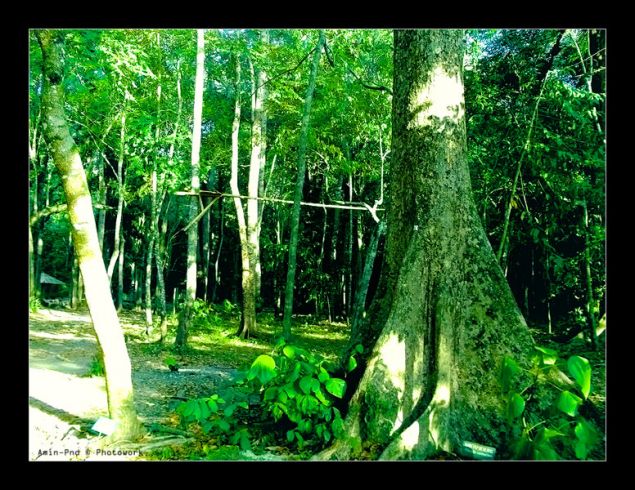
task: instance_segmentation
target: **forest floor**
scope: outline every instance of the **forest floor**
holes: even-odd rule
[[[258,355],[271,352],[280,322],[273,321],[271,313],[259,318],[258,339],[241,340],[233,336],[238,324],[233,315],[215,316],[215,325],[191,329],[188,350],[181,355],[173,352],[174,318],[170,322],[170,335],[164,344],[156,343],[156,334],[145,335],[144,318],[142,312],[122,311],[120,317],[132,363],[136,407],[141,420],[150,432],[139,445],[131,446],[128,454],[111,454],[103,445],[103,437],[91,431],[92,424],[100,417],[108,417],[104,377],[94,375],[97,367],[97,346],[88,310],[43,309],[30,314],[29,353],[29,422],[30,426],[29,459],[41,461],[98,460],[139,460],[156,459],[162,448],[168,448],[168,454],[185,455],[187,447],[195,443],[191,434],[178,428],[178,417],[174,410],[182,401],[218,393],[225,398],[242,370],[246,370]],[[322,322],[314,325],[299,320],[294,328],[296,343],[335,361],[346,340],[346,324]],[[221,448],[218,455],[209,459],[256,459],[274,460],[296,458],[284,448],[276,446],[259,454]],[[177,361],[178,371],[171,371],[166,362],[169,357]]]
[[[40,461],[148,460],[201,458],[215,460],[283,460],[304,458],[281,443],[271,442],[253,451],[242,451],[237,447],[207,441],[180,426],[175,409],[184,400],[218,394],[228,400],[238,394],[233,384],[259,354],[271,353],[275,339],[280,333],[280,323],[270,314],[260,315],[257,339],[241,340],[232,335],[237,330],[238,320],[236,312],[221,312],[204,325],[191,329],[188,350],[181,355],[173,351],[175,318],[171,316],[168,340],[163,344],[156,343],[157,332],[145,336],[144,317],[141,312],[126,310],[119,314],[132,364],[136,407],[141,420],[149,432],[140,443],[129,447],[128,454],[108,452],[102,436],[90,430],[97,418],[108,416],[104,377],[95,375],[97,365],[97,346],[88,310],[42,309],[29,315],[29,459]],[[348,327],[342,323],[315,322],[309,317],[300,317],[294,326],[294,343],[326,358],[336,360],[347,340]],[[557,350],[561,358],[565,359],[574,354],[586,357],[592,365],[592,400],[599,410],[604,425],[606,372],[604,350],[590,351],[579,338],[564,345],[552,342],[538,330],[531,329],[537,344]],[[171,371],[166,361],[170,358],[178,364],[178,371]]]

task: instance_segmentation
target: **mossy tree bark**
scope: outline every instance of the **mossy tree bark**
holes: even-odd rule
[[[473,200],[467,160],[462,67],[462,31],[449,30],[395,31],[394,52],[392,164],[387,219],[387,260],[383,270],[390,275],[386,283],[395,293],[385,293],[383,299],[388,306],[384,322],[357,390],[351,400],[345,424],[346,435],[319,456],[325,459],[347,459],[356,457],[362,447],[371,448],[374,457],[385,459],[424,459],[441,450],[454,452],[463,439],[497,447],[503,438],[502,402],[496,371],[504,355],[512,355],[521,362],[532,347],[532,340],[480,222]]]
[[[109,281],[101,253],[90,193],[78,149],[71,135],[64,111],[63,90],[63,66],[61,54],[62,35],[51,31],[42,30],[36,32],[43,56],[43,71],[45,80],[43,94],[44,135],[51,150],[55,164],[62,178],[72,230],[72,237],[85,285],[86,298],[99,345],[103,354],[109,412],[111,419],[118,423],[117,429],[111,437],[112,441],[136,439],[142,433],[142,427],[138,419],[134,405],[130,362],[123,334],[112,297]]]

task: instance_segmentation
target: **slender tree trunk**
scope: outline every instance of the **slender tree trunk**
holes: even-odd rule
[[[250,198],[247,203],[247,236],[249,244],[250,270],[254,278],[254,288],[255,302],[260,295],[261,281],[260,246],[259,238],[260,234],[260,218],[259,214],[260,208],[257,198],[259,195],[261,171],[264,167],[266,147],[266,136],[264,132],[264,85],[267,76],[263,70],[258,70],[256,76],[252,111],[253,115],[252,132],[252,147],[248,185],[248,194]]]
[[[525,157],[529,151],[532,134],[535,124],[539,106],[547,79],[555,58],[560,51],[560,42],[565,31],[560,30],[547,59],[541,69],[538,78],[540,82],[539,91],[533,113],[530,122],[524,146],[518,161],[516,170],[513,181],[509,199],[506,207],[503,225],[503,230],[497,254],[497,261],[502,264],[503,252],[507,245],[509,224],[518,182],[522,169],[522,165]]]
[[[124,265],[125,255],[124,251],[125,247],[125,238],[121,235],[119,244],[120,248],[118,259],[118,268],[117,291],[117,311],[120,311],[123,306],[124,289],[123,285],[124,281]]]
[[[35,281],[38,296],[41,296],[41,278],[42,270],[44,234],[44,220],[39,220],[36,227],[37,233],[37,241],[35,259]],[[47,163],[44,168],[45,179],[43,201],[44,210],[49,209],[50,201],[50,190],[51,168]],[[36,200],[38,200],[38,193],[36,193]],[[36,210],[37,208],[37,202],[36,204]]]
[[[158,157],[160,145],[160,125],[162,88],[161,81],[161,73],[159,72],[156,92],[157,96],[156,117],[154,143],[156,147],[155,154],[153,158],[153,167],[151,176],[150,217],[149,224],[148,247],[146,257],[146,276],[145,305],[146,335],[149,336],[152,330],[153,324],[153,310],[151,289],[152,285],[152,267],[156,251],[158,221],[157,196],[158,188],[157,177]],[[160,32],[156,32],[156,37],[157,47],[160,51]],[[155,259],[157,263],[157,276],[160,272],[158,263]],[[157,290],[158,288],[158,279],[157,281]]]
[[[142,304],[142,295],[143,289],[141,286],[142,277],[142,272],[143,272],[141,267],[137,267],[136,270],[135,291],[134,306],[135,311],[140,311]]]
[[[29,147],[29,160],[33,177],[32,182],[33,182],[30,194],[30,216],[35,216],[38,212],[38,176],[39,172],[37,155],[38,129],[41,116],[41,107],[31,130],[31,137]],[[29,223],[29,291],[30,297],[36,297],[40,296],[39,290],[40,290],[39,278],[37,278],[36,267],[36,260],[33,233],[33,224]]]
[[[342,242],[341,237],[341,216],[342,210],[334,208],[333,218],[331,250],[332,254],[329,261],[331,265],[326,272],[334,275],[338,279],[332,282],[330,293],[330,303],[334,312],[334,316],[337,316],[341,310],[339,307],[343,302],[339,299],[342,291],[344,282],[341,278],[342,264],[343,253],[338,253],[339,245]],[[343,200],[342,195],[343,177],[339,177],[335,189],[336,189],[335,200]]]
[[[135,262],[130,262],[130,282],[129,295],[133,296],[128,300],[132,299],[132,303],[133,305],[136,298],[137,292],[137,283],[136,270],[136,266]]]
[[[248,233],[243,206],[240,197],[233,197],[237,218],[240,243],[242,298],[242,309],[241,322],[237,334],[241,337],[246,338],[255,333],[256,325],[255,300],[255,279],[250,266],[250,244],[248,240]],[[238,184],[238,147],[241,109],[240,90],[240,79],[241,75],[240,60],[236,55],[235,105],[232,129],[232,149],[230,186],[232,194],[236,196],[240,195]]]
[[[597,334],[596,327],[597,323],[595,313],[595,304],[593,290],[591,267],[590,244],[590,236],[588,212],[586,197],[584,197],[582,201],[583,211],[583,223],[585,239],[584,258],[584,265],[586,284],[587,295],[586,310],[588,322],[589,334],[593,350],[597,350]]]
[[[146,335],[150,335],[153,326],[151,285],[152,283],[152,267],[157,236],[156,230],[157,220],[157,180],[156,159],[154,159],[154,167],[151,176],[151,192],[150,215],[148,235],[148,247],[146,253],[146,268],[145,291],[145,307]]]
[[[164,245],[167,233],[167,216],[162,220],[161,227],[161,234],[155,242],[155,256],[157,276],[157,292],[158,306],[160,318],[160,337],[159,342],[163,342],[167,336],[167,315],[166,294],[166,290],[164,272],[165,268],[164,255],[165,249]]]
[[[377,225],[374,231],[369,245],[366,254],[363,272],[357,286],[355,301],[353,308],[351,326],[351,338],[355,344],[360,341],[361,337],[359,331],[365,308],[368,289],[371,277],[379,243],[381,237],[385,232],[385,221],[381,220]]]
[[[203,98],[205,74],[204,60],[205,56],[204,45],[204,29],[197,29],[197,64],[195,84],[194,119],[192,138],[191,177],[191,184],[192,190],[195,194],[191,199],[189,214],[190,223],[197,217],[200,184],[199,177],[199,164],[201,136]],[[188,246],[186,291],[186,299],[185,306],[179,319],[175,347],[180,350],[186,348],[192,306],[196,298],[197,274],[198,226],[195,224],[188,229]]]
[[[165,268],[170,262],[167,251],[168,239],[167,233],[168,217],[166,208],[165,214],[161,222],[161,231],[155,242],[155,257],[157,272],[157,280],[160,321],[160,337],[159,342],[163,342],[167,337],[167,309],[165,277]],[[182,111],[181,75],[180,60],[177,60],[177,114],[170,145],[168,152],[168,166],[172,168],[174,155]],[[176,302],[173,300],[173,314],[176,313]],[[168,201],[168,208],[171,203]],[[162,205],[157,208],[162,209]],[[164,199],[161,199],[162,204]]]
[[[134,405],[130,360],[110,289],[109,282],[100,250],[91,197],[81,159],[69,129],[64,111],[63,90],[63,65],[60,52],[60,45],[54,37],[64,35],[40,29],[36,34],[43,52],[43,70],[45,82],[43,93],[43,112],[46,123],[44,133],[52,152],[55,164],[61,175],[67,202],[74,244],[85,285],[88,307],[103,356],[110,418],[117,423],[116,431],[109,437],[114,441],[136,439],[142,431]]]
[[[388,286],[395,286],[379,336],[372,350],[364,373],[350,404],[344,428],[346,436],[321,454],[322,458],[346,459],[357,454],[362,445],[371,448],[374,457],[385,459],[424,459],[440,450],[454,452],[462,441],[472,441],[492,446],[501,444],[502,396],[496,373],[504,356],[511,355],[525,366],[532,343],[528,329],[497,263],[474,204],[466,155],[465,105],[463,95],[463,32],[448,30],[408,30],[395,32],[392,129],[393,156],[391,170],[390,200],[387,211],[386,266],[396,279]]]
[[[288,339],[291,335],[291,326],[297,257],[297,249],[299,234],[300,211],[306,170],[306,153],[311,107],[316,83],[317,73],[321,53],[325,39],[324,33],[321,29],[318,34],[318,42],[314,52],[308,86],[305,98],[303,113],[298,146],[298,158],[296,183],[294,193],[294,201],[291,218],[288,267],[285,292],[283,327],[283,336]]]
[[[592,280],[590,250],[590,235],[587,203],[586,196],[583,196],[582,205],[583,209],[582,224],[584,231],[585,244],[584,251],[584,265],[587,295],[586,308],[589,337],[591,341],[593,350],[597,350],[597,337],[594,295],[593,293]],[[594,93],[594,84],[596,89],[601,88],[601,79],[593,74],[593,55],[598,53],[600,37],[599,31],[592,34],[589,30],[587,33],[588,39],[589,69],[586,68],[585,60],[582,55],[577,44],[572,36],[579,54],[581,66],[586,79],[586,88],[589,93]],[[603,131],[596,108],[594,106],[590,112],[598,134],[602,135]]]
[[[71,293],[70,303],[71,309],[76,310],[79,306],[79,277],[80,273],[79,268],[79,264],[76,254],[74,257],[71,275],[72,284]]]
[[[107,271],[109,280],[111,283],[115,265],[118,259],[120,251],[121,227],[123,212],[123,164],[125,149],[126,121],[126,114],[125,103],[121,114],[120,145],[117,171],[118,193],[118,198],[117,211],[115,223],[113,251],[110,260]]]
[[[98,156],[100,163],[98,167],[98,193],[97,200],[103,206],[99,209],[98,216],[98,220],[97,224],[99,245],[103,255],[106,212],[105,205],[106,207],[106,190],[104,174],[104,166],[105,164],[104,159]]]
[[[77,306],[80,307],[82,306],[84,299],[84,287],[83,278],[80,270],[78,266],[77,281]]]
[[[210,257],[211,233],[210,229],[211,213],[211,209],[202,217],[202,232],[203,236],[202,243],[202,250],[203,292],[203,299],[206,303],[208,299],[208,283],[209,279]]]
[[[29,224],[28,231],[28,236],[29,258],[29,297],[33,298],[37,297],[35,282],[34,257],[34,250],[33,241],[32,228]]]
[[[220,259],[222,251],[222,247],[224,239],[224,232],[225,228],[224,224],[225,218],[225,206],[224,201],[221,201],[220,206],[219,240],[214,265],[214,281],[212,293],[212,302],[217,302],[217,292],[220,285],[221,276],[220,275]]]
[[[346,241],[345,264],[345,293],[344,297],[346,318],[349,324],[352,312],[352,301],[353,295],[352,291],[353,283],[352,279],[353,273],[353,219],[352,210],[349,210],[346,231]],[[351,203],[353,196],[353,185],[352,174],[349,172],[348,181],[348,199]]]

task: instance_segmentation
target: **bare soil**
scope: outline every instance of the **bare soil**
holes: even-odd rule
[[[98,349],[88,311],[42,309],[30,315],[29,350],[29,421],[30,427],[29,460],[124,460],[145,459],[138,446],[128,454],[121,450],[108,454],[102,447],[103,437],[89,430],[99,417],[107,417],[107,401],[103,376],[89,376]],[[146,427],[174,425],[174,408],[184,399],[203,396],[229,389],[238,374],[238,370],[229,366],[214,365],[208,356],[188,356],[186,362],[174,373],[165,364],[161,346],[155,346],[143,336],[142,319],[139,313],[123,312],[121,319],[132,362],[136,407],[140,418]],[[145,439],[145,447],[149,447],[187,442],[186,436],[172,434],[154,434]]]

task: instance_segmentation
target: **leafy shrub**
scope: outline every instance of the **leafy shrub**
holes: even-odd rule
[[[511,457],[515,459],[555,460],[560,459],[588,459],[592,451],[602,439],[602,434],[593,423],[583,417],[581,413],[590,402],[587,401],[591,391],[591,368],[588,360],[579,356],[571,356],[565,363],[554,350],[543,347],[537,347],[529,370],[522,369],[511,357],[504,357],[500,373],[500,382],[505,398],[504,415],[509,427],[511,443],[509,449]],[[555,377],[562,377],[564,365],[575,381],[575,388],[561,389],[551,381]]]
[[[223,310],[226,314],[235,314],[238,310],[238,305],[232,304],[229,300],[225,299],[222,306]]]
[[[242,450],[249,450],[251,446],[247,428],[242,426],[236,414],[239,409],[248,409],[247,402],[241,401],[228,404],[218,394],[214,394],[209,397],[193,399],[183,402],[177,406],[176,411],[180,416],[182,425],[195,424],[199,425],[204,434],[217,437],[220,441],[232,444],[239,444]],[[222,410],[221,405],[226,405]]]
[[[192,305],[192,312],[191,310],[192,318],[192,328],[195,329],[210,330],[223,324],[222,318],[217,314],[215,306],[200,299],[196,299]]]
[[[332,376],[333,368],[326,360],[303,349],[280,340],[274,350],[274,357],[267,355],[260,355],[253,363],[244,382],[253,390],[260,394],[264,411],[272,416],[275,421],[285,421],[293,427],[286,432],[287,441],[296,443],[300,449],[307,445],[321,445],[327,443],[333,438],[342,435],[343,421],[339,409],[335,407],[336,399],[343,398],[346,388],[346,382],[342,379]],[[356,367],[357,363],[353,355],[348,362],[349,371]],[[356,352],[362,352],[359,345]]]

